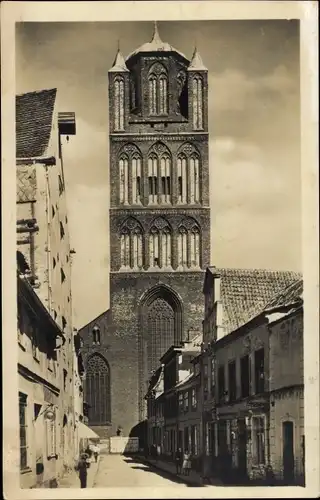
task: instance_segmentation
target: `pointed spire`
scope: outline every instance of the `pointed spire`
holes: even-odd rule
[[[127,67],[123,56],[120,50],[120,43],[118,39],[118,45],[117,52],[112,68],[108,71],[111,72],[127,72],[129,71]]]
[[[194,71],[197,70],[202,70],[207,71],[207,69],[204,65],[201,57],[197,49],[196,44],[194,50],[193,54],[188,70]]]
[[[153,36],[151,42],[160,43],[158,42],[162,43],[162,41],[159,34],[158,28],[157,21],[154,21],[154,29]]]

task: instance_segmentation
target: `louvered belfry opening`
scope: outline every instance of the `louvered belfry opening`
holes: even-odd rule
[[[88,417],[89,421],[89,425],[104,425],[110,423],[111,419],[111,408],[110,385],[110,370],[107,362],[103,356],[97,353],[90,356],[87,362],[85,383],[86,401],[89,406]]]

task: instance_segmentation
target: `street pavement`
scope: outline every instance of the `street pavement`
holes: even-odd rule
[[[120,455],[101,455],[97,472],[94,480],[93,487],[97,488],[130,487],[179,487],[187,487],[181,479],[177,478],[173,475],[157,469],[150,465],[145,464],[137,459],[127,457]]]

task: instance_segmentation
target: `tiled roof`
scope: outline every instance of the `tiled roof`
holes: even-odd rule
[[[16,201],[18,203],[20,202],[35,201],[36,197],[36,173],[34,165],[29,165],[27,166],[17,166],[16,177],[17,196]]]
[[[267,304],[279,293],[298,279],[301,279],[301,274],[289,271],[279,271],[256,269],[242,269],[214,268],[214,272],[217,272],[221,277],[221,287],[220,291],[224,314],[224,325],[226,334],[235,330],[245,324],[263,311]]]
[[[303,301],[303,281],[301,277],[285,288],[270,301],[265,307],[265,311],[269,311],[277,309],[289,307],[293,305],[298,305],[296,306],[302,305]]]
[[[57,90],[55,89],[36,91],[16,96],[16,158],[27,158],[40,157],[45,154],[49,144],[52,126],[53,114]]]

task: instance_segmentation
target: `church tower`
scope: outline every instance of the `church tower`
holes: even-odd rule
[[[159,366],[159,359],[170,346],[192,338],[201,331],[204,311],[202,289],[205,269],[210,259],[209,161],[208,152],[208,73],[196,48],[191,60],[160,38],[156,23],[152,39],[133,52],[125,60],[119,49],[108,75],[109,82],[110,200],[110,310],[86,327],[85,344],[95,323],[101,331],[101,345],[88,348],[88,357],[98,351],[108,364],[110,394],[107,412],[110,422],[99,422],[111,425],[111,435],[120,424],[127,436],[131,428],[146,417],[144,397],[152,371]]]

